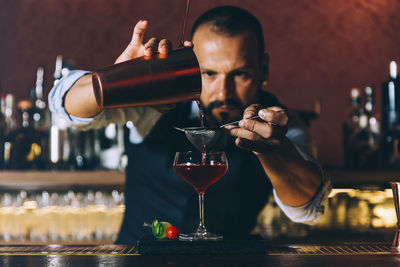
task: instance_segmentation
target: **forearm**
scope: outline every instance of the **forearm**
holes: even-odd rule
[[[101,110],[97,104],[95,96],[93,92],[92,79],[91,75],[85,75],[78,79],[66,94],[65,97],[64,107],[67,113],[74,116],[82,118],[86,118],[93,117],[98,114]]]
[[[281,201],[286,205],[295,207],[303,205],[309,202],[313,198],[321,184],[321,174],[319,168],[313,163],[304,159],[299,153],[295,147],[289,139],[284,138],[279,146],[275,148],[271,151],[266,153],[260,153],[257,155],[277,194]]]

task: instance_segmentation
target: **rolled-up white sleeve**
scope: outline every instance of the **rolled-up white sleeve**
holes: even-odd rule
[[[129,121],[133,123],[134,130],[141,139],[141,140],[148,135],[151,130],[162,115],[163,114],[150,107],[139,107],[125,108],[107,109],[102,111],[93,118],[82,118],[71,115],[66,112],[64,106],[64,98],[69,89],[75,84],[78,79],[85,75],[91,74],[90,72],[81,70],[75,70],[70,72],[57,83],[52,89],[49,94],[48,100],[49,102],[49,108],[52,113],[53,119],[66,121],[68,126],[71,126],[80,130],[99,129],[97,128],[105,127],[110,123],[116,123],[123,124]]]
[[[64,98],[67,92],[75,83],[78,79],[85,75],[91,73],[87,71],[78,70],[74,70],[69,72],[68,74],[56,83],[50,92],[48,97],[49,107],[52,114],[52,118],[60,119],[68,123],[68,125],[77,124],[87,124],[89,123],[94,119],[90,118],[80,118],[70,115],[65,111],[64,106]]]
[[[273,189],[273,194],[276,202],[280,208],[292,221],[301,223],[310,224],[316,223],[322,216],[328,204],[328,196],[331,190],[331,182],[329,178],[314,158],[315,156],[315,151],[310,134],[306,125],[297,119],[289,125],[287,135],[303,158],[307,161],[309,161],[318,166],[320,173],[320,177],[322,177],[321,185],[312,199],[307,203],[301,206],[294,207],[283,204],[276,193],[275,189]]]
[[[309,224],[315,223],[321,218],[324,213],[328,203],[328,196],[331,190],[331,183],[327,176],[323,173],[323,180],[319,189],[315,196],[307,203],[301,206],[294,207],[283,204],[279,198],[274,188],[273,193],[276,202],[280,208],[286,215],[291,220],[294,222]]]

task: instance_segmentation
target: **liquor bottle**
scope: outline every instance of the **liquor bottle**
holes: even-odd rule
[[[99,159],[101,167],[107,169],[123,170],[125,166],[124,165],[124,150],[125,152],[124,143],[124,127],[121,125],[110,123],[107,127],[98,130],[98,135],[100,147]]]
[[[379,154],[380,132],[379,121],[376,116],[374,102],[374,90],[373,86],[369,85],[365,87],[364,94],[364,106],[362,103],[359,89],[355,88],[351,89],[351,108],[346,118],[343,128],[344,137],[345,167],[352,169],[371,169],[379,167]]]
[[[11,151],[13,147],[14,143],[14,134],[18,127],[17,122],[15,103],[14,96],[11,94],[6,94],[4,98],[3,104],[4,108],[2,107],[3,112],[4,116],[4,124],[3,155],[3,169],[11,169]]]
[[[400,127],[400,96],[399,79],[397,73],[397,65],[395,61],[390,61],[390,71],[389,80],[384,82],[382,85],[382,132],[385,133],[393,130]]]
[[[61,118],[50,116],[50,122],[51,122],[48,145],[50,169],[68,169],[69,167],[68,163],[70,151],[70,147],[67,129],[69,123]],[[58,55],[56,59],[55,69],[54,74],[54,84],[55,86],[62,77],[62,56]]]
[[[1,85],[0,83],[0,170],[4,168],[4,137],[5,127],[4,110],[3,104],[4,106],[4,104]]]
[[[400,167],[400,79],[397,73],[397,65],[395,61],[390,62],[389,80],[388,80],[382,84],[382,146],[382,151],[385,162],[385,167],[399,169]]]
[[[56,85],[62,77],[62,64],[63,60],[62,55],[58,55],[56,58],[55,70],[53,75],[54,81],[54,85]]]
[[[362,169],[375,169],[381,167],[380,162],[379,152],[380,140],[380,124],[378,119],[375,114],[374,97],[374,88],[371,84],[365,87],[364,94],[364,106],[360,113],[359,126],[357,133],[356,131],[352,141],[351,148],[353,152],[356,156],[355,157],[354,167]]]
[[[356,156],[352,150],[352,145],[355,134],[359,131],[360,117],[361,113],[362,115],[361,97],[359,88],[352,88],[350,92],[350,107],[343,124],[343,131],[344,153],[344,159],[346,168],[355,168]]]
[[[13,145],[11,149],[11,153],[10,158],[11,158],[10,167],[12,169],[38,169],[43,168],[43,164],[44,164],[41,160],[41,156],[42,150],[40,141],[41,139],[40,132],[35,131],[34,124],[33,115],[34,107],[32,102],[28,100],[22,100],[18,102],[18,108],[20,115],[20,124],[17,130],[10,135]]]
[[[31,94],[34,105],[34,114],[33,116],[35,129],[39,130],[43,130],[47,129],[49,125],[48,122],[48,111],[46,108],[46,102],[44,101],[43,94],[44,69],[44,68],[40,66],[37,70],[35,88]]]
[[[94,130],[82,131],[72,128],[68,128],[68,135],[70,147],[69,162],[69,168],[73,170],[86,170],[95,169],[98,163],[97,156],[95,152],[96,147],[95,144],[95,137],[96,132]]]
[[[36,81],[35,86],[31,92],[31,99],[34,105],[33,110],[33,117],[34,127],[36,131],[40,133],[41,138],[40,143],[42,149],[41,158],[42,166],[44,169],[49,160],[48,146],[50,127],[50,121],[49,123],[50,116],[49,111],[46,107],[46,102],[44,101],[43,94],[44,69],[41,65],[40,65],[37,70],[36,77]]]
[[[375,102],[375,89],[373,85],[367,85],[364,92],[365,94],[365,98],[364,109],[368,118],[369,128],[371,132],[375,134],[378,138],[380,138],[381,132],[381,124],[380,119],[376,111]]]

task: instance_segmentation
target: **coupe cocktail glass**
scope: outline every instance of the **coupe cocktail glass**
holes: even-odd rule
[[[211,152],[189,151],[184,152],[177,152],[173,164],[175,173],[194,188],[198,192],[199,198],[199,214],[200,220],[198,228],[195,233],[187,234],[182,234],[179,236],[179,240],[189,241],[204,240],[220,240],[224,237],[208,232],[205,226],[204,211],[204,195],[207,188],[219,180],[227,171],[228,165],[225,153],[223,152]]]

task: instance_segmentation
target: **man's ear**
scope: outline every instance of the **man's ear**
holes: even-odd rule
[[[261,62],[261,78],[263,82],[263,85],[266,85],[267,81],[268,83],[269,75],[269,55],[268,53],[264,53]]]

